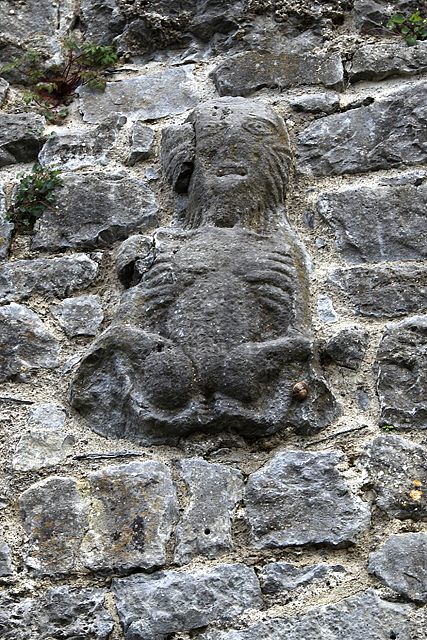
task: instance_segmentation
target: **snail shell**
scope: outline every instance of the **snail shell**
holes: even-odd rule
[[[301,401],[305,400],[308,394],[309,390],[308,384],[307,383],[303,381],[299,381],[293,386],[292,393],[293,397],[298,400]]]

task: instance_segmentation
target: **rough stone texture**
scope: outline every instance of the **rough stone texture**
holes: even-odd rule
[[[72,403],[96,432],[113,437],[128,437],[142,443],[176,442],[179,437],[196,430],[220,431],[231,426],[248,437],[270,434],[289,424],[306,431],[318,430],[328,423],[334,413],[334,402],[318,374],[309,333],[308,296],[305,259],[291,229],[278,223],[288,177],[289,141],[282,121],[268,106],[234,97],[206,103],[189,116],[195,131],[194,165],[185,220],[186,229],[159,230],[147,257],[148,263],[138,284],[124,295],[115,323],[95,341],[77,371],[72,388]],[[310,393],[304,402],[296,401],[291,392],[295,383],[303,379],[310,385]]]
[[[2,106],[5,101],[9,87],[9,83],[5,80],[2,78],[0,78],[0,107]]]
[[[8,254],[14,225],[6,220],[6,200],[5,195],[2,184],[0,184],[0,260],[6,258]]]
[[[12,562],[10,547],[4,542],[0,538],[0,577],[10,576],[13,573]],[[1,631],[1,625],[0,628]]]
[[[356,315],[377,318],[385,317],[392,318],[427,310],[427,267],[422,264],[414,264],[392,265],[377,268],[371,267],[355,267],[351,269],[334,269],[328,280],[335,285],[338,290],[343,292]]]
[[[69,173],[63,175],[64,185],[61,190],[55,210],[45,212],[36,224],[32,244],[33,248],[53,251],[71,248],[92,248],[107,246],[118,240],[124,239],[133,230],[144,229],[157,223],[157,208],[153,194],[145,182],[126,173],[112,172]]]
[[[53,638],[73,640],[107,640],[114,626],[113,619],[104,606],[105,592],[100,589],[73,589],[66,586],[59,586],[46,591],[43,596],[36,598],[25,598],[20,601],[15,601],[5,596],[0,596],[0,628],[1,638],[5,640],[28,640],[33,638],[39,640],[49,640]]]
[[[302,94],[304,95],[295,96],[289,99],[289,103],[294,110],[298,112],[329,114],[333,113],[339,110],[340,102],[340,97],[338,93],[328,92],[330,93]]]
[[[211,464],[201,459],[195,458],[181,461],[179,467],[189,493],[189,502],[176,530],[175,562],[182,564],[189,562],[194,556],[204,556],[211,559],[219,556],[222,552],[232,549],[231,530],[231,520],[234,509],[243,496],[243,479],[240,471],[217,464]]]
[[[98,272],[98,264],[84,254],[73,254],[73,255],[56,258],[44,258],[29,260],[21,260],[9,261],[0,268],[0,302],[24,300],[35,294],[44,295],[49,298],[54,297],[62,298],[77,290],[86,288],[93,283]]]
[[[44,141],[43,135],[44,123],[44,118],[38,115],[28,113],[12,114],[0,112],[0,167],[21,162],[28,162],[35,161],[42,146]]]
[[[117,115],[108,118],[95,128],[69,131],[65,129],[48,138],[39,155],[39,162],[44,166],[50,165],[58,167],[62,171],[73,170],[84,167],[107,165],[120,130],[126,122],[126,117]]]
[[[368,568],[369,572],[375,574],[385,584],[402,595],[414,601],[427,602],[427,533],[419,533],[397,534],[390,536],[379,550],[370,554]]]
[[[148,159],[152,155],[154,142],[154,132],[152,128],[137,120],[133,125],[130,134],[130,149],[127,164],[131,166],[135,165],[139,161]]]
[[[298,589],[314,582],[315,583],[323,582],[327,580],[332,581],[336,578],[338,582],[345,575],[346,571],[342,565],[331,565],[323,563],[315,565],[300,567],[287,563],[281,562],[274,562],[264,566],[260,575],[260,580],[262,592],[266,594],[272,594],[291,591]]]
[[[108,82],[105,91],[101,93],[84,87],[79,89],[81,111],[86,122],[93,123],[100,123],[105,117],[115,114],[122,114],[145,121],[182,113],[196,104],[198,100],[196,86],[192,73],[193,66],[188,65],[184,68],[171,68],[164,71],[117,82]]]
[[[24,379],[29,372],[39,369],[47,369],[55,367],[58,363],[59,345],[55,338],[47,331],[39,316],[25,306],[13,303],[0,307],[0,382],[13,378],[19,381]]]
[[[312,175],[334,175],[359,173],[368,171],[414,165],[424,162],[427,158],[426,120],[425,107],[426,83],[420,82],[412,86],[398,89],[384,98],[379,99],[369,106],[356,108],[339,114],[333,114],[317,121],[307,127],[299,136],[298,155],[298,167],[301,173]]]
[[[32,486],[20,495],[20,507],[23,524],[29,538],[27,551],[25,559],[27,565],[38,575],[56,575],[67,574],[74,569],[77,554],[82,540],[88,526],[88,503],[78,494],[78,482],[72,478],[51,476]]]
[[[149,575],[137,575],[126,578],[113,580],[113,592],[115,596],[120,620],[127,640],[160,640],[173,633],[195,629],[215,622],[230,623],[246,609],[259,609],[262,603],[259,585],[254,569],[238,564],[223,564],[210,569],[202,569],[179,573],[175,571],[162,572]]]
[[[61,429],[55,429],[50,428],[46,429],[32,430],[28,433],[22,435],[16,447],[12,461],[12,468],[16,471],[25,471],[36,470],[57,465],[66,459],[71,453],[75,440],[74,436],[66,433]]]
[[[251,529],[252,542],[257,548],[280,547],[309,544],[347,545],[355,541],[358,535],[368,527],[370,520],[369,509],[359,498],[351,494],[343,478],[335,467],[344,460],[340,452],[314,453],[293,451],[277,454],[270,462],[249,477],[245,497],[247,519]]]
[[[35,33],[45,35],[51,35],[54,31],[56,27],[58,19],[58,7],[50,0],[28,0],[23,4],[18,5],[12,0],[1,0],[1,9],[2,21],[0,27],[0,38],[10,38],[17,41],[30,39]]]
[[[116,261],[116,270],[119,278],[123,285],[127,287],[135,285],[150,266],[154,259],[154,243],[152,237],[139,235],[131,236],[122,243],[117,254]]]
[[[326,295],[323,294],[318,296],[317,303],[317,312],[319,319],[323,322],[328,324],[336,322],[338,320],[338,316],[333,306],[332,300]]]
[[[163,170],[174,190],[178,193],[183,194],[188,192],[190,180],[194,167],[195,151],[196,143],[194,126],[190,123],[185,123],[182,125],[173,125],[166,127],[162,130],[161,143],[161,162]]]
[[[202,636],[204,640],[269,640],[273,638],[280,640],[317,640],[325,638],[336,640],[387,640],[394,638],[400,640],[415,640],[422,637],[424,626],[423,620],[416,620],[413,605],[394,603],[381,599],[372,589],[342,600],[336,604],[322,606],[310,609],[306,613],[293,617],[274,618],[269,621],[256,623],[244,630],[236,631],[213,632]]]
[[[324,364],[328,364],[332,361],[339,366],[354,370],[358,369],[365,354],[368,345],[369,333],[360,327],[355,326],[353,327],[346,327],[335,334],[322,346],[321,353],[321,359]]]
[[[320,195],[317,205],[318,212],[330,225],[335,233],[337,248],[347,261],[353,263],[424,259],[427,254],[426,208],[427,204],[427,182],[417,186],[412,185],[396,186],[382,186],[376,185],[372,187],[357,186],[338,191],[325,192]]]
[[[116,0],[81,0],[80,5],[81,16],[83,23],[86,28],[85,35],[88,41],[109,45],[114,37],[124,29],[125,21],[119,10]]]
[[[402,38],[402,42],[393,43],[365,45],[358,48],[355,53],[349,66],[349,78],[352,83],[361,80],[382,80],[388,77],[397,75],[406,76],[427,72],[427,43],[419,41],[415,46],[408,47]]]
[[[67,336],[74,337],[81,335],[87,335],[91,336],[96,335],[104,316],[98,295],[87,295],[74,298],[67,298],[57,305],[51,308],[52,313],[64,330]]]
[[[354,16],[355,26],[364,34],[385,34],[389,35],[389,31],[386,29],[385,25],[389,17],[396,13],[402,13],[406,15],[411,15],[411,13],[420,8],[420,4],[415,0],[395,0],[391,2],[388,0],[354,0]]]
[[[377,381],[377,390],[381,410],[380,425],[390,424],[397,428],[427,428],[427,400],[425,391],[427,383],[427,316],[417,316],[399,323],[388,325],[379,347],[377,355],[375,368],[378,374]]]
[[[29,408],[28,419],[30,425],[36,425],[45,429],[61,429],[64,425],[66,416],[64,408],[62,406],[51,404],[37,404],[39,405],[34,405]]]
[[[219,65],[212,74],[215,85],[220,96],[247,96],[264,87],[285,89],[302,85],[323,85],[328,88],[339,89],[343,87],[343,67],[339,53],[319,54],[283,52],[279,54],[262,51],[250,51],[248,52],[238,53]]]
[[[372,487],[375,493],[375,501],[378,507],[391,518],[408,519],[418,520],[427,518],[427,453],[426,449],[398,436],[392,435],[378,437],[366,445],[358,462],[359,466],[367,472],[367,484]]]
[[[162,463],[155,461],[129,463],[104,469],[89,475],[88,480],[92,502],[91,509],[90,528],[82,543],[81,554],[83,564],[93,570],[116,570],[125,571],[136,568],[151,569],[164,565],[166,557],[166,546],[177,518],[177,509],[176,494],[169,469]]]

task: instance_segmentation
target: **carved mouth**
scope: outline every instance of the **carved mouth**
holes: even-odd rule
[[[225,163],[220,166],[217,170],[216,174],[218,177],[227,176],[246,176],[247,172],[246,168],[241,164],[235,163]]]

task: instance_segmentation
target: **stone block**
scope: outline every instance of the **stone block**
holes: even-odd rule
[[[415,46],[407,46],[403,39],[399,42],[395,43],[388,42],[384,44],[370,44],[359,47],[356,51],[348,67],[350,81],[354,82],[362,80],[376,81],[395,76],[408,76],[427,72],[427,43],[419,41]]]
[[[152,128],[144,124],[140,121],[136,121],[133,125],[130,134],[130,148],[127,163],[130,167],[134,165],[139,161],[148,159],[152,155],[154,142],[154,132]]]
[[[44,142],[45,138],[43,135],[44,125],[44,118],[38,115],[27,113],[12,114],[8,113],[0,112],[0,168],[12,164],[36,161],[39,152]]]
[[[358,369],[365,354],[368,345],[369,333],[360,327],[355,326],[353,327],[347,327],[330,337],[321,347],[321,360],[325,366],[332,361],[339,366],[354,370]]]
[[[13,572],[11,553],[10,547],[5,542],[0,539],[0,577],[10,576]]]
[[[320,583],[333,582],[339,583],[346,574],[345,568],[341,565],[331,565],[324,563],[300,567],[284,562],[273,562],[264,566],[260,574],[260,580],[262,592],[266,594],[274,594],[293,591],[311,585],[315,587]]]
[[[91,336],[96,335],[104,317],[101,304],[97,295],[87,295],[73,298],[68,298],[51,308],[52,315],[56,318],[68,337],[85,336]]]

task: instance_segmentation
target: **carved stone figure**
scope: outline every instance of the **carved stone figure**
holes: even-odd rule
[[[137,236],[125,241],[117,263],[123,280],[134,285],[124,294],[116,320],[94,343],[75,375],[71,396],[74,407],[89,419],[90,427],[101,434],[134,439],[142,443],[169,443],[193,431],[235,430],[248,437],[266,436],[292,424],[304,432],[324,427],[334,409],[331,397],[315,370],[312,342],[309,333],[308,293],[304,255],[284,217],[284,202],[291,157],[287,133],[283,121],[266,105],[239,98],[226,98],[205,103],[193,111],[185,125],[167,128],[162,139],[162,164],[167,177],[179,193],[188,192],[188,202],[181,225],[159,230],[151,240]],[[309,391],[303,402],[291,392],[297,381],[304,381]]]

